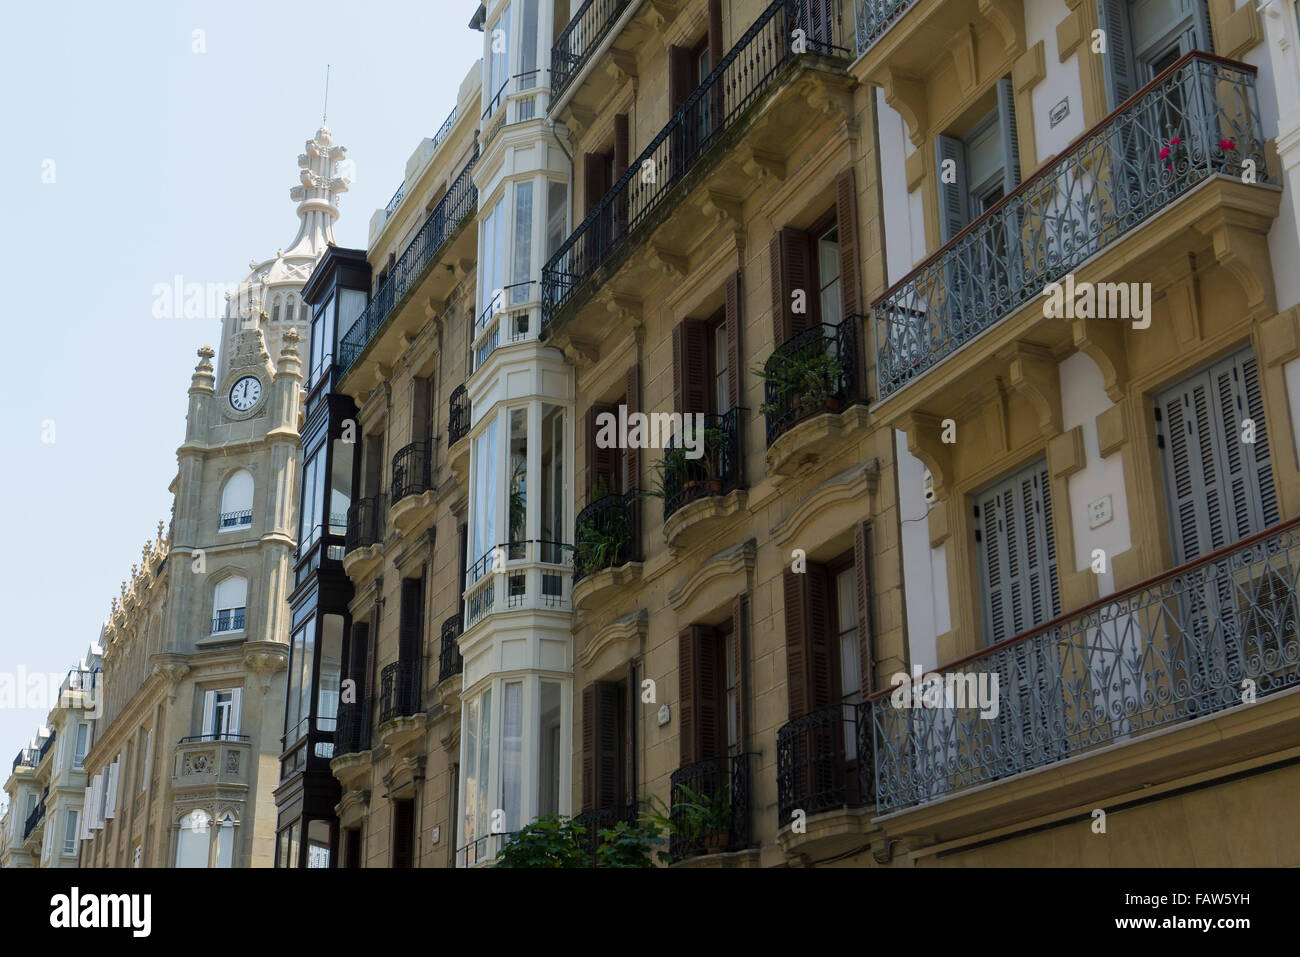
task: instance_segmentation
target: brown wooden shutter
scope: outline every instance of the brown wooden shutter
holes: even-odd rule
[[[793,719],[831,705],[836,699],[838,691],[834,678],[827,571],[824,566],[809,562],[805,573],[797,573],[786,567],[783,573],[786,633],[787,673],[789,717]]]
[[[737,680],[737,712],[738,740],[741,753],[745,752],[747,744],[748,712],[748,684],[746,672],[746,665],[750,640],[749,629],[749,619],[750,599],[748,594],[742,594],[733,599],[732,609],[733,645],[731,666]]]
[[[678,324],[673,331],[673,375],[676,412],[709,412],[708,326],[704,321],[689,319]]]
[[[681,631],[678,636],[679,725],[678,729],[679,747],[679,767],[696,762],[697,718],[695,700],[696,679],[695,675],[697,655],[695,645],[697,636],[693,625]]]
[[[870,543],[870,523],[860,523],[854,527],[854,550],[859,636],[859,657],[862,693],[864,697],[874,692],[874,661],[871,612],[872,602],[872,579],[870,565],[871,556]]]
[[[423,578],[403,578],[401,592],[399,631],[399,660],[406,662],[418,661],[420,656],[422,640]]]
[[[615,682],[596,682],[596,704],[595,763],[596,775],[595,796],[597,808],[613,808],[618,805],[622,782],[619,778],[619,688]]]
[[[859,276],[859,250],[857,220],[857,205],[853,171],[851,167],[843,172],[836,178],[836,207],[839,254],[840,284],[843,318],[861,314],[861,290]]]
[[[365,621],[356,621],[352,625],[349,647],[347,676],[355,682],[355,700],[359,705],[365,701],[369,693],[366,670],[369,650],[369,624]]]
[[[589,503],[602,477],[609,491],[616,489],[618,480],[618,457],[619,451],[617,447],[602,448],[597,445],[598,417],[607,412],[617,416],[617,406],[597,402],[588,409],[585,430],[586,461],[585,482],[587,499]]]
[[[778,346],[815,322],[818,292],[813,278],[809,235],[802,231],[786,227],[774,236],[770,245],[771,290],[774,334]],[[792,295],[796,289],[804,292],[805,312],[794,313]]]
[[[586,684],[582,692],[582,808],[583,812],[596,810],[596,790],[597,786],[596,763],[596,729],[597,723],[596,682]]]
[[[670,113],[675,114],[681,107],[696,85],[693,81],[693,55],[691,49],[673,45],[668,47],[669,59],[669,89]]]
[[[583,161],[584,191],[584,215],[590,214],[600,202],[607,190],[604,184],[606,159],[605,154],[591,153],[585,153]]]
[[[724,664],[719,649],[718,635],[714,629],[706,626],[694,626],[696,631],[694,645],[697,656],[695,674],[697,683],[695,696],[696,760],[700,761],[723,757],[726,752],[726,732],[722,705],[725,677]]]
[[[637,717],[639,713],[639,690],[636,661],[630,661],[628,665],[626,684],[626,697],[624,719],[624,761],[625,777],[623,795],[627,804],[636,803],[638,791],[637,768]]]
[[[724,45],[722,14],[722,0],[709,0],[707,9],[708,29],[708,44],[710,59],[709,63],[710,71],[716,68],[723,58],[723,43]]]
[[[469,537],[467,524],[461,524],[458,531],[459,541],[459,575],[455,591],[458,599],[458,613],[461,619],[461,627],[463,627],[464,617],[464,601],[463,597],[466,587],[465,583],[467,574],[468,544]]]
[[[640,386],[639,363],[634,363],[627,371],[625,381],[625,398],[629,419],[633,413],[640,412]],[[639,488],[641,469],[641,455],[639,446],[625,450],[627,472],[624,493],[631,492]],[[630,557],[634,560],[638,560],[641,554],[640,545],[641,528],[640,513],[640,498],[633,498],[630,507],[632,511],[632,540]]]
[[[741,276],[739,272],[727,277],[725,289],[725,319],[728,350],[728,400],[731,408],[737,408],[741,405],[743,373],[741,339],[742,331],[741,298]]]
[[[629,116],[625,113],[620,113],[615,115],[613,119],[614,135],[613,160],[613,173],[615,180],[627,170],[629,163]]]
[[[392,868],[413,868],[414,823],[415,809],[414,800],[394,800],[392,804],[393,826],[393,841]]]

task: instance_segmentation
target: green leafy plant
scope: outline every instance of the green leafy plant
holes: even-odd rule
[[[800,403],[812,407],[820,407],[833,397],[844,371],[840,360],[825,349],[799,351],[793,354],[774,353],[763,368],[750,370],[766,382],[773,383],[781,396],[795,396]],[[782,410],[779,402],[766,402],[760,406],[759,412],[768,416],[780,414]]]
[[[724,844],[731,828],[732,814],[729,794],[726,787],[720,787],[711,793],[698,792],[683,784],[678,784],[675,790],[671,804],[654,795],[644,801],[648,809],[643,813],[642,820],[645,825],[663,829],[668,835],[689,848],[703,849]],[[659,851],[658,858],[664,863],[672,862],[671,854]]]
[[[541,817],[520,829],[502,849],[497,858],[495,867],[518,868],[583,868],[589,866],[590,858],[584,843],[586,829],[569,818],[556,814]]]
[[[613,828],[601,830],[599,834],[601,843],[597,849],[596,867],[625,868],[648,868],[654,866],[654,848],[664,843],[663,829],[647,821],[634,825],[619,820]]]
[[[526,508],[526,459],[517,458],[512,469],[509,507],[510,513],[510,535],[511,541],[522,540],[525,536]]]

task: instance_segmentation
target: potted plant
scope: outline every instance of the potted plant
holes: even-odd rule
[[[620,513],[603,512],[595,516],[588,515],[578,524],[575,549],[575,564],[583,574],[611,567],[618,562],[630,543],[628,531]],[[590,502],[594,503],[613,494],[603,475],[597,480]]]
[[[642,817],[651,826],[663,828],[686,853],[708,853],[723,850],[729,845],[732,819],[730,800],[727,788],[723,786],[711,791],[696,791],[684,784],[677,784],[671,805],[667,805],[655,795],[647,800],[648,810]],[[661,859],[668,859],[669,855],[661,854]]]
[[[797,419],[805,409],[808,413],[822,410],[836,412],[840,411],[840,400],[836,393],[844,370],[838,358],[825,348],[803,350],[792,355],[775,352],[762,370],[751,370],[765,381],[773,384],[778,395],[788,399]],[[764,402],[759,411],[766,416],[773,417],[783,413],[782,402]]]
[[[654,866],[654,855],[663,860],[663,851],[655,852],[654,848],[663,843],[663,832],[661,827],[649,822],[631,824],[626,821],[618,821],[613,828],[600,830],[599,835],[601,842],[596,851],[596,866],[603,868],[646,868]]]

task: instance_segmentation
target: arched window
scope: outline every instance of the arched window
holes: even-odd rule
[[[286,307],[284,315],[284,321],[291,323],[297,322],[298,311],[299,309],[297,297],[292,292],[286,295]]]
[[[195,810],[182,818],[179,824],[176,858],[176,868],[208,868],[212,816],[202,810]]]
[[[251,526],[254,491],[254,481],[250,472],[240,469],[228,477],[222,491],[219,524],[219,531],[223,532]]]
[[[279,322],[282,318],[282,313],[283,299],[280,295],[276,295],[273,301],[273,306],[270,315],[271,322]]]
[[[221,868],[228,868],[233,867],[234,843],[236,821],[234,815],[228,810],[223,812],[220,818],[217,837],[217,858],[216,867]]]
[[[219,582],[216,586],[214,596],[213,634],[240,631],[244,629],[247,586],[247,579],[242,576],[234,575]]]

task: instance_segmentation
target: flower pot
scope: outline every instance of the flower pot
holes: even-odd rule
[[[705,853],[715,853],[725,850],[729,842],[729,833],[727,829],[712,829],[702,831],[699,835],[698,842],[700,849]]]
[[[720,479],[688,479],[683,482],[683,490],[692,497],[699,497],[707,495],[716,495],[721,494],[722,484]]]

